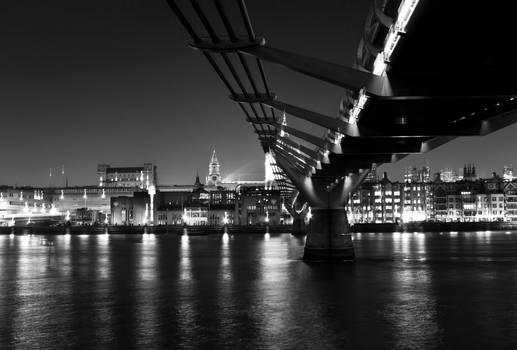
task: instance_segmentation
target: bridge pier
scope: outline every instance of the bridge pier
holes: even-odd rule
[[[316,182],[309,176],[301,174],[292,167],[287,158],[281,154],[276,154],[277,163],[289,177],[303,196],[303,201],[311,207],[311,218],[305,244],[303,260],[308,261],[353,261],[355,257],[354,249],[350,232],[345,206],[351,193],[362,183],[370,169],[361,169],[357,172],[342,177],[331,186],[324,187]]]
[[[297,236],[301,236],[306,234],[307,232],[306,223],[305,225],[304,219],[302,215],[292,215],[293,216],[292,231],[292,235]]]
[[[307,235],[305,246],[303,259],[306,261],[353,261],[355,257],[354,249],[345,208],[312,208],[312,217],[309,224],[309,231]]]

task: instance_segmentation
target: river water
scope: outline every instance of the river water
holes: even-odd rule
[[[308,264],[301,261],[304,239],[285,234],[254,234],[197,236],[193,237],[170,235],[114,235],[0,236],[0,349],[21,348],[140,348],[335,349],[421,349],[444,348],[492,349],[499,348],[517,349],[517,232],[470,232],[466,233],[363,233],[354,235],[357,259],[356,263]]]

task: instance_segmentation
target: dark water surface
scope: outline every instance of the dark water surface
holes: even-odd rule
[[[330,348],[349,349],[422,349],[441,348],[496,349],[500,348],[517,349],[517,232],[355,234],[356,258],[356,263],[326,264],[307,264],[301,261],[304,239],[287,235],[215,235],[192,237],[169,235],[0,236],[0,349],[19,348],[179,348],[298,349]],[[50,248],[45,238],[54,243]]]

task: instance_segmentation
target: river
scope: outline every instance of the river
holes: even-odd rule
[[[447,233],[365,233],[353,235],[357,259],[355,263],[309,264],[302,261],[304,239],[286,234],[247,234],[198,236],[158,235],[110,235],[0,236],[0,349],[23,348],[186,348],[283,349],[430,349],[434,348],[517,349],[517,232],[451,232]]]

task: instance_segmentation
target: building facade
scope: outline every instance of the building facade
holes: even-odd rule
[[[408,182],[390,182],[386,175],[376,183],[365,182],[358,190],[351,194],[347,206],[349,217],[351,223],[388,223],[426,221],[455,222],[504,221],[517,221],[517,181],[505,179],[494,174],[488,179],[477,179],[474,165],[466,166],[461,181],[451,181],[447,178],[444,182],[439,175],[433,182],[414,182],[412,176],[404,177]]]
[[[214,150],[212,154],[211,159],[209,165],[209,169],[208,174],[206,178],[206,186],[209,187],[216,187],[221,185],[222,181],[221,175],[220,166],[215,150]]]
[[[269,224],[281,224],[282,210],[280,190],[267,187],[263,185],[241,185],[237,187],[236,192],[237,205],[235,214],[236,220],[235,224],[244,225]]]
[[[146,163],[141,167],[112,167],[108,164],[99,164],[97,170],[97,175],[99,183],[99,187],[118,187],[135,188],[146,189],[152,185],[157,186],[157,167],[151,163]]]

